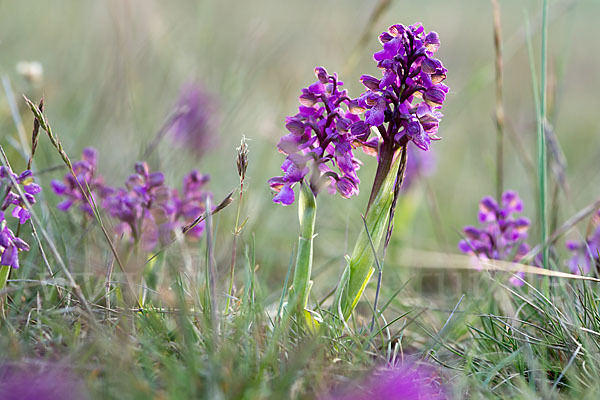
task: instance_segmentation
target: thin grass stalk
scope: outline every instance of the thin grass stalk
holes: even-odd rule
[[[278,307],[277,315],[277,319],[278,323],[281,323],[281,321],[284,299],[286,298],[289,279],[291,272],[293,264],[294,255],[295,249],[293,249],[291,255],[290,253],[290,258],[286,275]]]
[[[374,271],[373,264],[375,259],[375,255],[371,248],[369,236],[365,230],[361,230],[351,257],[340,281],[334,302],[333,314],[337,314],[339,310],[344,321],[348,320],[366,287]],[[387,230],[390,213],[394,200],[395,187],[401,162],[400,149],[394,154],[392,164],[387,175],[379,187],[377,193],[373,196],[365,218],[367,227],[375,249],[378,249]]]
[[[217,308],[216,295],[215,270],[213,250],[214,250],[212,218],[210,211],[211,205],[209,196],[206,201],[206,212],[207,216],[206,221],[206,256],[207,280],[206,285],[209,299],[210,315],[213,329],[218,329],[217,320]]]
[[[313,254],[313,245],[314,231],[317,208],[316,199],[309,184],[302,182],[300,190],[298,207],[301,233],[299,237],[297,255],[292,284],[288,304],[300,314],[306,308],[311,287],[312,287],[311,275]]]
[[[245,176],[248,164],[248,148],[246,142],[245,136],[242,136],[240,147],[237,148],[237,157],[236,161],[238,173],[240,179],[239,196],[236,217],[235,227],[233,235],[232,251],[229,278],[229,284],[227,300],[226,301],[225,314],[228,314],[231,300],[233,296],[234,277],[237,251],[237,239],[241,232],[246,221],[244,221],[240,226],[240,214],[243,196]]]
[[[235,268],[237,252],[237,239],[239,235],[241,229],[239,226],[239,221],[241,205],[243,196],[242,187],[241,185],[239,195],[234,234],[233,232],[232,251],[229,275],[229,284],[227,294],[228,294],[226,302],[225,314],[228,314],[230,305],[231,298],[233,297],[233,291]]]
[[[493,10],[494,24],[495,69],[496,97],[495,120],[496,118],[496,196],[499,201],[503,193],[504,179],[503,173],[504,167],[504,123],[503,88],[503,71],[502,48],[501,16],[500,8],[497,0],[491,0]]]
[[[160,248],[146,260],[145,264],[149,263],[165,251],[174,243],[191,230],[207,218],[208,214],[207,212],[204,212],[193,221],[185,226],[181,229],[181,234],[182,235],[177,234],[166,244]],[[231,191],[210,213],[211,216],[216,214],[225,208],[233,202],[233,195],[234,191]]]

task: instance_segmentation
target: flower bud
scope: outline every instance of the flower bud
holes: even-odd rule
[[[371,90],[378,91],[380,87],[380,80],[372,76],[368,75],[362,75],[360,78],[361,83],[367,88]]]
[[[329,81],[328,76],[329,78],[329,76],[325,68],[319,66],[314,69],[315,74],[319,81],[323,84],[327,84]]]
[[[149,168],[146,162],[137,162],[134,167],[135,171],[140,175],[144,177],[147,177],[149,174]]]

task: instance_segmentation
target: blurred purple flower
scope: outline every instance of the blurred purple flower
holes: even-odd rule
[[[168,131],[172,136],[176,143],[199,156],[214,147],[216,141],[218,124],[219,119],[218,112],[218,104],[214,95],[208,93],[203,87],[196,83],[188,82],[181,88],[179,96]]]
[[[29,251],[29,245],[23,240],[15,235],[12,230],[8,228],[8,222],[5,218],[5,212],[9,207],[13,206],[11,215],[19,220],[19,224],[24,224],[31,217],[30,213],[26,208],[26,202],[32,205],[36,202],[35,195],[41,191],[41,187],[34,182],[34,178],[32,172],[27,170],[18,175],[7,167],[0,166],[0,194],[1,198],[0,209],[0,265],[15,268],[19,268],[19,252],[24,251]],[[21,196],[14,186],[13,182],[22,187],[23,196]]]
[[[135,173],[130,175],[127,179],[125,188],[119,188],[105,199],[104,206],[112,216],[122,221],[116,228],[117,232],[130,235],[134,242],[141,242],[143,247],[147,250],[152,250],[162,237],[161,233],[170,230],[175,212],[171,191],[164,183],[164,175],[160,172],[150,172],[147,164],[139,161],[135,166]]]
[[[104,184],[104,180],[101,175],[97,174],[97,152],[94,148],[88,147],[83,150],[81,160],[77,161],[73,164],[73,169],[77,178],[70,173],[65,174],[62,181],[54,180],[50,184],[55,194],[65,198],[56,207],[62,211],[67,211],[73,206],[78,206],[89,218],[94,216],[92,208],[86,200],[81,190],[80,185],[85,191],[89,188],[93,201],[97,206],[101,206],[101,202],[109,195],[113,193],[113,189]]]
[[[0,211],[6,211],[11,205],[15,205],[10,215],[19,219],[19,223],[24,224],[30,218],[30,214],[26,207],[25,201],[32,205],[36,203],[35,195],[41,192],[41,187],[34,182],[33,174],[30,170],[26,170],[19,175],[16,174],[7,167],[0,166],[0,187],[2,199],[0,207]],[[23,186],[23,197],[14,189],[12,177],[17,184]]]
[[[353,106],[346,90],[340,90],[344,83],[338,80],[337,74],[329,75],[324,67],[315,67],[315,74],[318,80],[303,90],[299,98],[299,111],[296,115],[286,118],[286,127],[289,133],[282,137],[278,145],[278,150],[287,156],[281,167],[284,173],[269,180],[270,187],[277,193],[272,201],[285,205],[293,204],[295,198],[293,186],[307,178],[312,191],[316,194],[326,187],[332,194],[337,190],[343,197],[348,198],[358,193],[359,180],[356,172],[361,165],[352,153],[357,141],[368,135],[369,129],[355,113],[364,111]]]
[[[396,368],[384,368],[374,371],[362,387],[354,387],[344,390],[337,394],[329,397],[329,400],[442,400],[448,398],[443,388],[433,370],[425,367],[403,365]]]
[[[16,269],[19,268],[19,264],[18,253],[21,251],[29,251],[29,245],[23,240],[15,236],[13,232],[8,227],[4,216],[4,212],[0,211],[0,265],[5,266],[9,266]]]
[[[205,187],[211,178],[207,175],[200,174],[196,169],[185,176],[183,180],[183,185],[181,193],[175,191],[173,196],[175,205],[175,219],[180,221],[178,228],[182,227],[193,222],[198,217],[202,215],[206,210],[206,202],[207,198],[212,198],[212,193],[208,192]],[[186,234],[194,238],[198,238],[202,235],[205,225],[203,220],[193,228]]]
[[[412,145],[408,145],[407,148],[408,153],[407,156],[407,162],[405,174],[401,189],[407,191],[414,183],[418,182],[421,178],[429,176],[433,173],[436,165],[436,159],[435,154],[432,150],[425,152],[421,151]]]
[[[581,242],[567,241],[566,244],[567,249],[572,252],[572,256],[566,263],[572,274],[588,274],[590,271],[593,264],[596,268],[600,268],[600,225],[598,225],[587,239]],[[600,219],[600,210],[597,215],[597,218]]]
[[[85,388],[82,382],[66,370],[64,366],[56,365],[42,369],[34,365],[16,365],[7,363],[0,368],[0,398],[4,400],[61,400],[65,399],[84,400],[88,398]]]
[[[523,209],[523,204],[517,193],[513,191],[506,191],[502,196],[500,206],[491,196],[486,196],[480,201],[478,217],[481,227],[467,226],[463,228],[465,239],[459,242],[458,247],[462,252],[473,255],[479,260],[483,261],[491,259],[519,262],[529,251],[529,246],[525,241],[530,222],[526,217],[514,217],[513,213],[521,213]],[[522,287],[523,283],[519,277],[523,278],[523,273],[518,273],[510,279],[511,284]]]

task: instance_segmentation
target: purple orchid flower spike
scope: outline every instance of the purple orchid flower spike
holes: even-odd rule
[[[384,75],[379,79],[370,75],[361,75],[361,81],[367,90],[355,100],[356,105],[365,111],[365,123],[368,128],[375,128],[378,133],[378,168],[368,204],[371,205],[391,167],[394,156],[399,148],[405,147],[411,141],[422,150],[428,150],[432,141],[441,139],[437,135],[440,121],[443,115],[440,111],[449,90],[443,82],[446,77],[447,70],[443,66],[441,61],[434,57],[440,45],[438,34],[434,32],[426,33],[421,24],[406,26],[399,24],[393,25],[378,37],[383,49],[374,54],[374,59]]]
[[[0,166],[0,187],[2,191],[3,198],[0,205],[0,266],[10,267],[15,269],[19,268],[19,253],[23,251],[29,251],[29,245],[22,239],[16,236],[8,226],[8,222],[5,218],[6,212],[12,207],[11,215],[18,220],[21,225],[32,217],[26,207],[27,204],[32,205],[36,203],[36,195],[41,192],[41,187],[34,182],[34,177],[31,171],[27,170],[18,175],[7,167]],[[0,287],[5,286],[7,276],[9,275],[5,274],[0,283]],[[18,191],[14,186],[15,183],[22,187],[22,191]]]
[[[152,250],[165,234],[173,224],[175,213],[171,190],[164,183],[164,176],[162,172],[150,172],[148,165],[142,162],[137,162],[134,168],[136,172],[127,178],[125,188],[119,188],[111,195],[106,198],[104,204],[111,216],[120,220],[120,224],[116,228],[118,233],[127,234],[135,243],[140,242],[146,250]]]
[[[293,187],[305,179],[315,195],[325,188],[334,193],[337,191],[343,197],[348,198],[358,194],[359,179],[357,173],[361,163],[354,157],[353,151],[368,129],[355,113],[364,111],[355,107],[348,96],[347,91],[342,89],[343,82],[338,79],[337,74],[330,75],[323,67],[317,67],[314,72],[318,80],[303,90],[299,98],[300,105],[298,114],[286,119],[286,128],[289,133],[282,137],[278,145],[278,150],[287,156],[281,167],[283,174],[269,180],[270,186],[276,193],[272,201],[284,205],[291,205],[295,199]]]
[[[0,266],[6,266],[18,269],[20,265],[19,262],[18,253],[22,251],[29,251],[29,246],[25,241],[18,237],[16,237],[12,230],[8,228],[8,225],[3,212],[0,211]]]
[[[73,163],[73,167],[76,177],[69,173],[65,174],[62,181],[54,180],[51,183],[52,190],[59,196],[65,198],[56,206],[60,211],[66,211],[74,206],[79,208],[87,217],[92,218],[94,214],[92,208],[86,199],[81,189],[89,190],[95,204],[99,206],[113,191],[113,189],[105,185],[103,177],[97,173],[97,151],[89,146],[83,150],[81,159]]]
[[[479,204],[479,210],[478,217],[481,227],[467,226],[463,228],[465,238],[459,242],[458,247],[461,251],[476,257],[476,264],[482,261],[493,259],[518,262],[528,253],[530,248],[526,242],[530,221],[524,217],[517,217],[512,214],[523,212],[523,204],[517,193],[513,191],[507,191],[503,194],[499,205],[491,196],[484,196]],[[510,279],[510,283],[517,286],[523,286],[523,273],[518,273]]]
[[[35,195],[41,192],[41,187],[34,182],[34,176],[30,170],[26,170],[19,175],[11,171],[8,167],[0,166],[0,186],[4,191],[4,197],[0,206],[0,211],[6,211],[9,207],[14,206],[11,213],[12,216],[18,219],[20,224],[23,224],[30,219],[30,214],[26,207],[26,201],[31,205],[36,203]],[[13,179],[18,185],[22,186],[23,196],[13,187]]]

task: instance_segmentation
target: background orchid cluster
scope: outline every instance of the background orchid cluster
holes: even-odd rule
[[[465,239],[461,240],[458,246],[461,251],[476,257],[476,263],[484,262],[491,259],[519,262],[528,252],[530,248],[526,242],[530,221],[525,217],[518,217],[513,214],[523,212],[523,202],[515,191],[507,191],[502,194],[500,205],[490,196],[483,197],[479,204],[478,220],[481,226],[479,228],[474,226],[467,226],[463,228]],[[521,271],[510,279],[511,283],[518,286],[524,285],[522,281],[523,274]]]
[[[23,224],[32,217],[27,209],[27,204],[31,205],[35,204],[36,200],[35,195],[41,192],[41,187],[34,182],[34,176],[30,170],[25,170],[22,174],[18,175],[8,168],[4,166],[0,166],[0,188],[2,199],[0,210],[0,265],[19,268],[19,262],[18,253],[22,251],[29,251],[29,245],[22,239],[17,236],[9,227],[9,222],[6,218],[6,213],[11,208],[10,214],[18,220],[19,225]],[[17,190],[15,184],[21,186],[21,190]]]
[[[94,212],[82,189],[91,194],[90,199],[93,204],[104,209],[119,222],[115,227],[115,233],[127,237],[134,243],[141,243],[144,249],[150,251],[159,243],[164,244],[171,240],[176,231],[191,223],[206,211],[206,199],[213,196],[205,187],[210,177],[193,170],[184,177],[181,191],[166,185],[164,174],[158,171],[151,172],[146,162],[139,162],[134,165],[134,173],[129,175],[123,187],[112,187],[105,184],[104,179],[97,171],[97,151],[91,148],[85,148],[82,154],[82,159],[72,164],[77,178],[67,173],[62,181],[52,180],[52,191],[65,199],[56,206],[64,212],[74,206],[78,207],[86,218],[94,217]],[[187,232],[187,236],[198,238],[203,234],[204,223],[200,222]]]
[[[573,274],[582,274],[587,275],[592,271],[592,267],[596,267],[593,271],[596,275],[600,269],[600,210],[597,212],[593,221],[591,232],[583,241],[566,241],[566,247],[572,254],[571,258],[567,261],[567,266]]]
[[[293,204],[295,197],[292,187],[310,174],[308,182],[315,195],[326,185],[332,193],[336,191],[346,198],[358,193],[359,180],[356,172],[361,164],[354,156],[353,150],[360,146],[368,154],[380,156],[380,163],[391,163],[391,155],[400,147],[411,141],[420,149],[428,151],[431,140],[438,140],[437,132],[442,115],[440,111],[449,89],[443,82],[447,71],[434,55],[440,46],[439,35],[435,32],[426,33],[420,23],[408,27],[398,24],[392,26],[378,37],[383,49],[373,56],[383,75],[381,79],[368,75],[362,75],[360,80],[367,90],[357,98],[351,99],[346,90],[341,90],[342,83],[336,74],[331,75],[322,67],[315,68],[316,82],[302,90],[299,100],[301,105],[297,114],[286,119],[286,127],[289,133],[281,138],[277,148],[287,156],[282,166],[283,176],[273,177],[268,184],[277,192],[272,201],[285,205]]]

